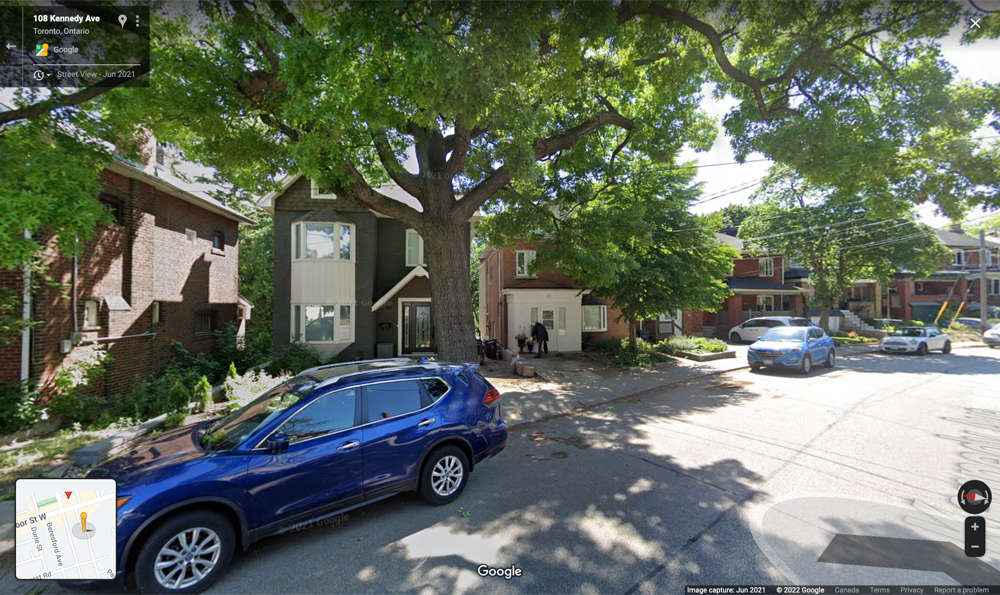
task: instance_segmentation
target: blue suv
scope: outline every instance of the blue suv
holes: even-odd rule
[[[170,431],[140,443],[135,449],[103,463],[87,475],[117,479],[118,580],[130,576],[141,592],[191,593],[203,590],[219,578],[237,550],[244,550],[255,540],[288,531],[409,490],[417,490],[433,505],[447,504],[459,498],[475,465],[505,449],[508,434],[499,407],[500,392],[476,371],[479,366],[441,363],[416,363],[408,359],[390,359],[316,367],[296,376],[221,419]]]
[[[820,327],[777,327],[768,331],[758,340],[751,345],[748,351],[748,362],[752,370],[758,370],[763,366],[793,368],[806,375],[811,371],[813,364],[822,362],[825,367],[834,368],[836,356],[834,341]]]

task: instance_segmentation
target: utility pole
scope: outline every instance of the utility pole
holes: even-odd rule
[[[980,250],[979,261],[980,273],[979,294],[981,325],[981,335],[986,333],[988,321],[988,289],[987,264],[989,257],[986,247],[984,230],[980,230],[979,235],[979,240]]]

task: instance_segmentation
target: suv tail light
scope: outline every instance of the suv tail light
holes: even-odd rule
[[[490,388],[487,392],[482,403],[487,406],[491,406],[499,401],[501,395],[496,388]]]

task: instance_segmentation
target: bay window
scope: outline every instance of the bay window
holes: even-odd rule
[[[327,223],[309,222],[293,223],[292,238],[293,245],[292,250],[293,260],[331,260],[354,261],[354,225],[336,222]]]
[[[312,343],[353,343],[354,329],[352,311],[352,306],[344,304],[324,305],[301,305],[293,305],[292,339]]]

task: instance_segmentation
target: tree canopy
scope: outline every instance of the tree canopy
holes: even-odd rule
[[[757,250],[778,253],[802,263],[811,270],[810,280],[814,291],[813,304],[823,309],[821,325],[826,325],[828,312],[843,300],[853,281],[868,279],[888,283],[897,272],[908,271],[918,276],[927,276],[947,263],[951,257],[950,251],[941,245],[932,229],[918,221],[912,210],[902,203],[894,213],[875,212],[864,196],[848,197],[808,183],[789,169],[778,167],[772,170],[754,197],[760,203],[757,211],[743,222],[739,234],[747,245]]]
[[[997,205],[998,143],[985,146],[968,140],[1000,110],[997,87],[955,82],[953,69],[943,61],[938,42],[975,9],[949,0],[898,3],[858,0],[849,3],[712,1],[706,2],[424,2],[300,3],[206,0],[197,4],[164,2],[153,9],[153,72],[148,89],[115,89],[82,106],[48,112],[61,117],[81,109],[145,126],[182,147],[188,157],[216,168],[220,180],[250,193],[272,188],[284,172],[303,173],[335,188],[340,196],[407,223],[425,237],[440,355],[450,359],[473,359],[468,249],[459,238],[468,219],[502,188],[536,179],[538,162],[559,161],[568,171],[579,167],[571,162],[613,158],[624,146],[667,164],[684,145],[708,148],[716,125],[698,109],[705,92],[734,97],[740,102],[722,121],[740,160],[755,151],[792,166],[810,183],[868,197],[873,206],[892,211],[891,201],[933,200],[955,218],[972,205]],[[377,187],[390,181],[419,200],[419,210],[389,199]],[[400,162],[405,150],[416,154],[417,173],[406,170]]]

